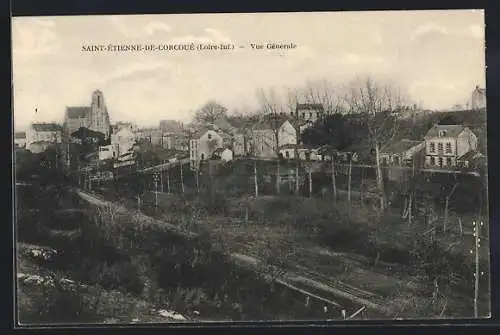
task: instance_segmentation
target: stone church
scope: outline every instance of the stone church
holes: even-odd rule
[[[110,120],[103,94],[100,90],[97,90],[92,93],[92,98],[90,106],[85,106],[67,107],[66,110],[64,124],[64,129],[66,134],[70,135],[82,127],[104,134],[106,140],[110,138]]]

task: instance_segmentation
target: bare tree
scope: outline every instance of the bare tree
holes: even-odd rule
[[[374,149],[375,153],[377,184],[380,194],[380,206],[383,211],[387,205],[387,201],[385,192],[381,165],[380,152],[381,145],[389,141],[395,136],[397,128],[397,124],[392,112],[402,104],[402,97],[400,89],[388,84],[384,85],[376,82],[372,78],[368,77],[363,80],[357,80],[352,83],[347,99],[351,112],[360,114],[368,130],[368,140],[370,147]]]
[[[318,104],[322,105],[324,109],[326,114],[342,113],[344,109],[345,99],[340,93],[340,88],[336,87],[328,80],[324,79],[319,81],[308,81],[305,86],[302,90],[302,94],[303,98],[306,103]]]
[[[284,113],[284,109],[278,98],[274,89],[270,89],[267,93],[263,88],[257,91],[257,96],[263,118],[269,124],[274,142],[272,145],[274,151],[277,157],[276,164],[276,191],[278,196],[280,193],[280,152],[279,148],[280,144],[279,137],[279,133],[282,123],[282,116]]]

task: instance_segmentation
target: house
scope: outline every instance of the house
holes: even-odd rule
[[[26,146],[26,132],[15,132],[14,137],[14,144],[16,148],[25,148]]]
[[[130,131],[135,132],[137,129],[136,125],[130,122],[118,122],[111,126],[112,134],[114,134],[121,130],[123,128],[128,128]]]
[[[482,153],[475,151],[469,151],[457,159],[457,167],[467,169],[474,169],[486,165],[486,157]]]
[[[389,143],[389,144],[381,148],[380,153],[380,159],[383,165],[392,165],[401,166],[405,165],[410,166],[419,166],[422,162],[422,158],[425,151],[425,142],[421,141],[416,141],[405,139],[390,143]]]
[[[482,109],[486,108],[486,90],[483,88],[478,87],[480,86],[476,86],[471,96],[471,107],[473,110]]]
[[[319,161],[323,160],[323,155],[321,155],[318,148],[314,148],[302,145],[288,144],[280,146],[280,154],[283,158],[288,159],[296,159],[296,153],[300,160],[309,161]]]
[[[224,135],[220,134],[214,130],[206,128],[204,128],[194,132],[190,140],[189,150],[190,152],[190,167],[193,169],[198,169],[200,162],[208,159],[212,156],[216,149],[223,147],[223,139]]]
[[[255,157],[264,158],[276,158],[279,151],[277,145],[280,147],[287,144],[297,145],[297,133],[296,129],[289,120],[286,119],[277,121],[279,122],[279,127],[275,129],[272,122],[268,120],[262,120],[255,125],[254,126],[251,131],[252,142],[251,146],[252,146],[251,150]],[[278,137],[276,142],[276,133]]]
[[[471,151],[477,151],[478,140],[475,134],[467,127],[463,125],[434,125],[428,132],[425,137],[425,167],[455,167],[459,158]]]
[[[32,123],[28,128],[26,132],[26,149],[32,152],[41,152],[46,150],[51,144],[61,143],[62,139],[62,127],[54,123]]]
[[[312,124],[322,117],[324,114],[324,108],[322,104],[308,103],[301,104],[297,102],[295,112],[291,112],[292,116],[293,114],[297,120],[307,121]]]
[[[115,159],[118,151],[118,149],[116,145],[108,145],[106,146],[100,146],[99,149],[99,154],[98,156],[100,161],[109,160]]]
[[[105,103],[103,93],[99,90],[95,90],[92,94],[91,102],[90,106],[66,107],[64,122],[64,131],[69,136],[83,127],[104,134],[104,139],[109,139],[111,132],[110,120],[106,104]]]
[[[178,133],[182,132],[183,128],[183,124],[181,122],[174,120],[161,120],[159,123],[159,130],[161,130],[164,134],[167,133]]]
[[[165,149],[180,151],[186,151],[186,153],[189,149],[189,140],[187,135],[186,134],[178,133],[164,133],[163,136],[162,143],[162,147]]]
[[[217,148],[212,155],[212,159],[225,161],[226,162],[233,160],[233,151],[227,148]]]

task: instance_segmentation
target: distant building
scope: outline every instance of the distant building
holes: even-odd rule
[[[16,148],[25,148],[26,146],[26,132],[15,132],[14,137],[14,144]]]
[[[92,97],[90,106],[67,107],[66,109],[64,123],[64,130],[67,135],[70,135],[82,127],[104,134],[104,139],[109,139],[111,129],[108,111],[105,103],[103,93],[99,90],[97,90],[92,93]]]
[[[425,154],[425,167],[457,167],[458,159],[470,151],[476,151],[477,149],[478,141],[476,136],[468,127],[461,125],[434,125],[428,132],[425,137],[425,145],[426,149]]]
[[[62,128],[60,125],[53,123],[32,123],[28,128],[26,132],[26,149],[32,152],[37,153],[45,151],[51,144],[61,143],[62,139]]]
[[[486,165],[486,157],[482,153],[475,151],[470,151],[468,152],[457,159],[457,167],[467,169],[475,169]]]
[[[297,145],[297,131],[290,121],[285,119],[280,125],[277,131],[278,137],[278,141],[276,141],[276,132],[271,122],[264,120],[254,125],[252,129],[252,145],[251,151],[254,156],[260,158],[276,158],[279,150],[276,145],[282,146],[288,144]]]
[[[486,90],[483,88],[478,87],[480,86],[476,86],[471,96],[471,107],[473,110],[482,109],[486,108]]]
[[[233,160],[233,151],[227,148],[217,148],[212,155],[212,159],[225,161],[226,162]]]
[[[288,159],[296,159],[297,154],[300,160],[309,161],[319,161],[323,160],[323,156],[319,152],[319,148],[314,148],[301,145],[289,144],[284,145],[280,146],[280,154],[283,158]]]
[[[182,132],[183,126],[184,125],[180,122],[175,120],[161,120],[159,124],[159,130],[160,130],[164,133],[177,133]]]
[[[380,153],[380,159],[383,165],[393,165],[400,166],[404,165],[411,166],[413,165],[419,167],[422,162],[422,158],[425,152],[425,142],[421,141],[415,141],[403,139],[389,144],[381,148]]]
[[[190,155],[190,167],[193,169],[198,169],[200,162],[207,160],[211,158],[216,149],[223,148],[223,141],[224,134],[220,134],[212,129],[208,129],[204,128],[197,131],[193,133],[191,138],[189,147]]]
[[[304,104],[296,104],[295,114],[294,115],[296,119],[309,122],[310,123],[314,123],[324,115],[324,108],[322,104],[315,104],[308,103]]]

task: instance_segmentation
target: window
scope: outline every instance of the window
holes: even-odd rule
[[[447,166],[451,166],[452,164],[452,159],[449,157],[447,157],[446,160],[446,164]]]
[[[311,111],[309,114],[310,119],[311,118],[313,117],[313,113]]]
[[[208,139],[212,139],[212,135],[210,134],[208,134]]]
[[[399,164],[399,156],[394,156],[393,159],[393,161],[395,164]]]
[[[201,155],[201,160],[204,160],[205,158],[205,156],[203,152]]]
[[[290,154],[288,150],[287,152],[286,150],[285,155],[287,159],[290,158]]]
[[[382,164],[385,165],[387,165],[387,158],[384,157],[382,160]]]
[[[443,143],[438,143],[438,152],[441,153],[443,152]]]
[[[302,117],[305,118],[305,112],[302,112]]]
[[[451,154],[452,152],[452,147],[450,142],[446,143],[445,151],[447,154]]]
[[[443,158],[441,157],[438,158],[439,166],[439,167],[443,167]]]
[[[435,143],[431,142],[429,145],[429,152],[434,153],[435,151]]]
[[[100,108],[100,96],[97,96],[97,108]]]
[[[446,135],[446,130],[440,130],[439,133],[439,137],[445,137]]]
[[[435,157],[430,157],[430,165],[433,166],[435,165]]]

